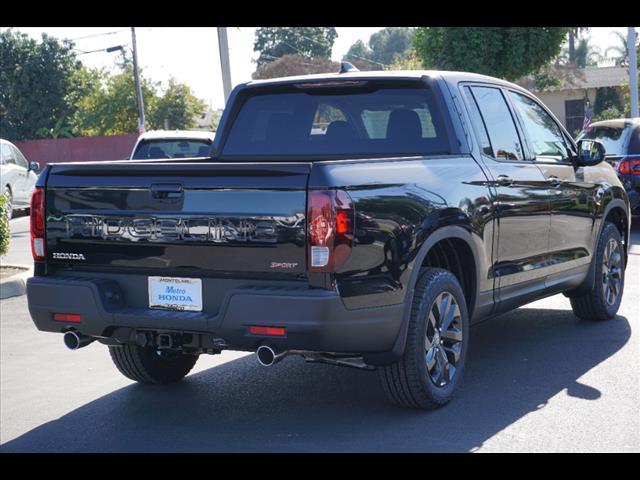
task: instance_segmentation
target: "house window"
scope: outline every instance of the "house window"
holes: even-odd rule
[[[575,137],[582,129],[585,111],[585,103],[583,99],[577,100],[569,100],[565,101],[565,126],[570,134]]]

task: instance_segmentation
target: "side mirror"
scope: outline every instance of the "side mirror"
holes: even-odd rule
[[[39,162],[33,161],[31,162],[29,162],[29,169],[27,170],[37,172],[35,171],[39,170],[40,166]]]
[[[591,166],[596,165],[604,160],[605,154],[605,150],[604,146],[600,141],[587,139],[583,139],[577,143],[578,151],[578,157],[577,162],[579,166]]]

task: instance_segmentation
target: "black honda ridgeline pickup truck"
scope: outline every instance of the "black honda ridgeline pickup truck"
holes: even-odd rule
[[[269,367],[288,354],[301,355],[308,361],[376,370],[390,399],[401,406],[429,409],[448,403],[462,379],[472,324],[558,292],[569,296],[574,313],[582,319],[603,320],[614,318],[622,298],[630,228],[628,197],[599,142],[587,139],[576,145],[562,125],[537,98],[517,85],[482,75],[444,71],[360,72],[345,64],[339,73],[248,82],[233,89],[209,157],[49,165],[40,176],[31,206],[31,239],[36,273],[27,283],[28,307],[38,330],[64,333],[64,343],[73,350],[97,340],[107,346],[118,369],[129,378],[142,383],[170,383],[187,375],[201,353],[216,354],[225,349],[256,352],[259,363]]]

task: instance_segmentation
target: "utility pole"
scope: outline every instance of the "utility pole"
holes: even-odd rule
[[[636,49],[635,45],[636,41],[636,36],[635,27],[628,27],[628,31],[627,46],[629,54],[629,65],[630,85],[631,107],[631,117],[639,117],[638,100],[638,83],[637,60]]]
[[[133,62],[135,83],[138,111],[138,129],[139,133],[144,133],[145,129],[145,119],[144,106],[138,68],[137,51],[135,31],[135,27],[131,27],[132,37]]]
[[[231,92],[231,80],[230,71],[229,54],[227,34],[226,27],[217,27],[220,58],[222,76],[225,105]]]

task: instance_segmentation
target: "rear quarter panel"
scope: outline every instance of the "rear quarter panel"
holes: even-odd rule
[[[401,303],[410,289],[413,269],[418,267],[416,259],[429,236],[444,226],[460,226],[476,258],[475,268],[478,274],[477,293],[493,290],[493,279],[489,274],[493,243],[494,217],[485,175],[471,156],[457,155],[436,157],[413,157],[409,159],[392,159],[326,162],[314,164],[310,180],[309,189],[337,188],[346,189],[354,202],[356,211],[354,244],[350,257],[335,277],[337,286],[347,308],[366,308]]]

